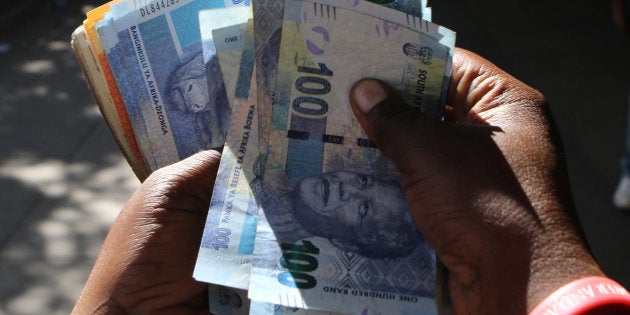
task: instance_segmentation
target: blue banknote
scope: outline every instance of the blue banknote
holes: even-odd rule
[[[254,189],[259,186],[260,181],[258,141],[258,109],[256,105],[256,88],[253,64],[253,57],[247,58],[248,52],[253,52],[253,27],[249,27],[243,36],[243,28],[238,26],[214,34],[217,54],[221,60],[232,54],[241,56],[239,63],[223,63],[221,69],[227,78],[236,78],[235,84],[229,84],[230,88],[227,92],[233,105],[230,123],[214,190],[195,269],[194,277],[201,281],[242,289],[248,289],[258,212],[258,204],[254,196]]]
[[[276,305],[268,303],[253,301],[250,307],[250,315],[344,315],[344,313],[339,313],[335,312],[307,309],[293,307],[289,307],[280,305]]]
[[[239,82],[240,76],[241,61],[243,52],[243,44],[247,28],[247,24],[245,20],[242,24],[233,25],[228,27],[213,30],[213,37],[223,38],[215,44],[213,48],[218,59],[227,93],[230,106],[233,106],[237,83]]]
[[[120,91],[125,100],[135,100],[135,105],[125,105],[142,114],[131,119],[135,132],[146,133],[149,144],[144,146],[143,153],[152,157],[155,163],[149,163],[151,170],[173,163],[203,149],[222,147],[225,140],[227,102],[222,78],[207,79],[206,74],[212,63],[205,63],[203,58],[198,15],[199,10],[249,5],[241,0],[222,1],[218,0],[156,0],[152,1],[122,1],[111,6],[113,27],[108,29],[110,38],[116,39],[104,47],[109,63],[126,69],[125,78],[118,85],[131,87]],[[117,50],[122,51],[118,56],[111,53]],[[215,71],[216,76],[220,76],[220,71]]]
[[[142,110],[137,101],[134,85],[128,70],[127,59],[119,42],[118,34],[115,28],[113,17],[111,13],[106,13],[101,21],[98,22],[95,27],[111,68],[126,109],[126,111],[131,122],[135,136],[145,164],[149,170],[157,169],[156,161],[153,156],[152,144],[149,140],[148,132],[144,126],[144,118]]]

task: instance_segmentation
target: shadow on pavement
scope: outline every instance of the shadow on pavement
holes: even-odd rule
[[[21,1],[17,4],[30,10],[7,19],[6,14],[0,17],[2,21],[12,21],[10,25],[0,25],[0,40],[6,50],[0,54],[0,153],[0,269],[0,314],[68,314],[80,292],[105,235],[119,210],[138,183],[112,139],[86,85],[70,46],[70,34],[82,21],[85,15],[83,11],[100,3],[96,1],[71,1],[67,7],[54,8],[49,1]]]

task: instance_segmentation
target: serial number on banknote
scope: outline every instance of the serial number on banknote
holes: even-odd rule
[[[138,9],[139,13],[140,13],[141,17],[143,17],[158,13],[159,12],[163,9],[165,9],[175,5],[175,4],[179,3],[180,0],[159,0],[157,1],[151,2]]]

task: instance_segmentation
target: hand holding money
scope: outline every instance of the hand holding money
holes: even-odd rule
[[[177,163],[154,172],[128,202],[111,228],[84,289],[72,314],[208,314],[207,297],[207,285],[196,281],[191,276],[199,245],[220,156],[217,151],[204,151]]]
[[[574,211],[559,142],[545,99],[540,93],[512,77],[481,57],[460,49],[454,55],[452,80],[450,85],[446,123],[429,119],[403,102],[389,87],[378,81],[364,80],[355,85],[350,96],[353,111],[369,136],[382,151],[395,162],[403,175],[403,184],[412,216],[425,237],[450,272],[450,293],[456,313],[485,314],[524,314],[557,288],[574,279],[602,273],[588,251],[573,223]]]
[[[508,314],[526,312],[551,290],[576,277],[601,274],[572,224],[572,204],[555,133],[542,95],[479,57],[460,50],[452,64],[455,33],[432,22],[425,1],[254,0],[250,11],[250,1],[160,0],[144,1],[118,0],[93,10],[75,36],[74,46],[108,124],[139,177],[205,149],[223,147],[220,166],[217,155],[206,152],[155,172],[128,204],[110,234],[76,311],[91,312],[95,309],[182,312],[205,312],[202,294],[206,287],[190,279],[197,246],[200,246],[193,278],[209,283],[209,308],[218,314],[393,314],[436,314],[440,307],[441,286],[433,247],[450,272],[449,287],[455,310]]]
[[[568,215],[572,210],[555,134],[542,95],[473,54],[458,49],[454,59],[454,74],[448,101],[451,106],[445,123],[427,119],[400,101],[389,88],[376,81],[362,81],[353,88],[350,97],[356,116],[372,140],[396,163],[404,176],[404,186],[415,222],[450,270],[450,291],[456,311],[473,310],[482,313],[523,313],[535,305],[552,290],[567,281],[581,276],[602,274],[582,243]],[[192,311],[194,304],[184,304],[185,297],[194,292],[204,295],[205,286],[191,280],[189,274],[176,272],[168,262],[172,260],[191,270],[194,262],[203,212],[207,207],[211,181],[199,179],[214,176],[219,156],[205,152],[153,174],[129,203],[112,229],[75,311],[81,313],[116,299],[119,308],[137,302],[128,299],[143,298],[136,276],[145,276],[153,281],[159,275],[172,277],[174,288],[152,282],[142,282],[165,294],[155,301],[162,307],[171,302]],[[147,207],[147,200],[155,200],[157,191],[177,203],[177,207]],[[172,215],[187,217],[197,222],[179,230],[180,221],[165,220]],[[178,175],[176,184],[164,186],[168,179],[186,168],[191,171]],[[175,198],[174,192],[185,187],[195,190]],[[167,267],[169,272],[157,272],[153,267]],[[198,213],[176,211],[182,209],[199,209]],[[492,310],[486,307],[512,307],[512,309]],[[138,251],[136,240],[146,240]],[[182,244],[189,244],[189,251],[181,251]],[[485,74],[478,72],[483,67],[491,70]],[[147,253],[151,253],[151,264],[146,263]],[[140,227],[155,227],[160,222],[158,230]],[[508,299],[514,303],[497,303]],[[118,295],[124,296],[126,300],[117,300]],[[152,304],[139,303],[142,308]],[[165,250],[170,254],[155,254]],[[549,226],[553,219],[557,226]],[[137,290],[133,296],[128,290]]]

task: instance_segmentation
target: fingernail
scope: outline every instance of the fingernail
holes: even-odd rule
[[[384,87],[379,81],[372,79],[365,79],[367,80],[362,80],[356,83],[352,89],[351,97],[351,101],[354,106],[358,107],[363,114],[367,113],[379,103],[386,99],[389,95],[388,91]]]

